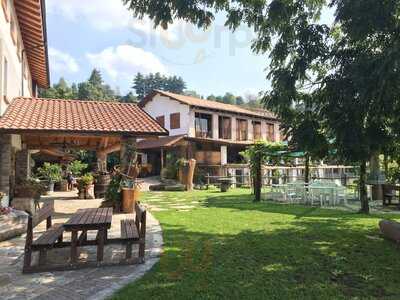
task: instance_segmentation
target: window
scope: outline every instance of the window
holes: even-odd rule
[[[2,0],[2,6],[6,21],[9,22],[10,20],[8,5],[8,1],[10,0]]]
[[[243,119],[237,119],[237,138],[235,138],[239,141],[246,141],[248,136],[248,121]]]
[[[180,127],[180,113],[173,113],[171,114],[170,115],[170,128],[173,129],[179,129]]]
[[[252,124],[253,122],[253,136],[254,140],[258,140],[262,139],[261,130],[261,122],[257,121],[253,121]]]
[[[8,84],[8,62],[6,58],[4,56],[3,73],[3,98],[7,101],[6,97],[8,92],[7,90]]]
[[[267,140],[270,141],[275,141],[274,126],[274,124],[271,124],[267,123]]]
[[[208,114],[196,113],[195,114],[195,136],[201,138],[212,138],[212,116]]]
[[[163,127],[165,127],[165,117],[163,116],[160,116],[156,117],[156,120],[159,125]]]
[[[222,139],[231,139],[231,117],[219,116],[219,138]]]

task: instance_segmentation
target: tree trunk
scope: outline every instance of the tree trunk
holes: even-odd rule
[[[375,177],[377,181],[379,178],[381,173],[380,168],[379,152],[373,152],[370,161],[370,172],[374,179]],[[376,183],[372,185],[372,200],[383,200],[383,193],[382,184]]]
[[[387,176],[389,168],[389,159],[387,154],[384,154],[384,168],[385,176]]]
[[[310,161],[310,157],[308,153],[306,153],[305,158],[305,170],[304,179],[305,183],[309,183],[309,175],[310,171],[309,167]]]
[[[365,160],[361,162],[360,167],[359,187],[359,191],[361,206],[360,212],[368,214],[369,212],[369,206],[367,194],[366,181],[366,162]]]
[[[255,177],[254,180],[255,198],[256,203],[257,202],[261,200],[261,190],[262,184],[261,163],[261,159],[259,156],[256,163]]]

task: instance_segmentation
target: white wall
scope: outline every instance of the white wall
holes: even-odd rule
[[[157,94],[154,98],[145,105],[143,109],[148,113],[154,118],[161,116],[165,116],[165,127],[169,132],[171,136],[183,134],[189,134],[190,125],[194,127],[194,115],[193,118],[193,125],[191,125],[191,117],[189,111],[189,106],[176,101],[164,96]],[[180,129],[170,129],[170,113],[180,113]]]
[[[228,160],[227,146],[223,145],[220,147],[221,157],[221,165],[226,165]]]
[[[22,90],[21,86],[22,60],[18,57],[17,44],[13,42],[10,29],[11,19],[12,17],[16,22],[18,32],[17,37],[20,41],[21,45],[20,50],[24,49],[18,25],[17,18],[12,0],[8,0],[9,22],[6,20],[2,6],[0,5],[0,115],[3,114],[7,106],[3,96],[4,92],[4,70],[5,66],[4,59],[6,59],[8,68],[7,69],[7,100],[11,101],[14,97],[21,96]],[[26,68],[27,78],[24,79],[24,96],[32,96],[32,92],[30,88],[31,77],[26,58],[24,64]]]
[[[259,118],[253,117],[238,116],[234,114],[226,113],[217,113],[206,109],[190,108],[189,105],[183,104],[168,97],[157,94],[153,99],[147,103],[143,109],[154,118],[161,116],[165,116],[165,128],[169,131],[171,136],[175,135],[186,134],[191,137],[195,137],[195,112],[199,113],[210,114],[212,117],[212,133],[214,139],[218,139],[219,129],[219,116],[231,117],[231,127],[232,129],[231,140],[236,141],[236,122],[237,118],[248,120],[248,140],[252,141],[254,135],[252,121],[261,121],[261,135],[263,140],[267,140],[267,123],[273,123],[275,126],[275,142],[280,140],[279,122],[267,121]],[[170,114],[180,112],[180,129],[170,129]]]

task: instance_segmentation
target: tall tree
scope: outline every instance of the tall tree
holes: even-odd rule
[[[102,76],[100,71],[96,69],[93,69],[89,78],[87,81],[79,83],[78,86],[78,95],[79,99],[84,100],[114,100],[116,97],[115,92],[111,88],[111,87],[103,82]]]
[[[173,76],[166,76],[159,73],[144,75],[138,72],[134,78],[132,87],[135,91],[138,99],[143,99],[147,94],[156,89],[167,91],[180,94],[183,94],[185,87],[186,89],[186,84],[181,77]]]
[[[68,84],[63,77],[61,77],[58,82],[51,87],[47,89],[40,89],[39,92],[39,96],[43,98],[65,99],[75,99],[77,96],[76,91],[71,88]]]
[[[92,71],[88,80],[77,84],[73,82],[70,87],[67,82],[61,77],[58,83],[53,84],[53,86],[47,89],[39,89],[39,96],[45,98],[68,99],[93,100],[117,100],[123,102],[132,103],[137,102],[137,98],[130,92],[124,96],[120,96],[118,89],[115,91],[107,84],[105,84],[102,78],[100,71],[96,70]]]

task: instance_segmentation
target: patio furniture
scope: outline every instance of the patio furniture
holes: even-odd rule
[[[87,230],[94,230],[98,231],[96,240],[97,250],[97,261],[100,262],[103,260],[104,250],[104,246],[107,241],[107,230],[111,228],[113,209],[111,208],[92,208],[88,209],[79,209],[64,225],[65,231],[71,232],[71,252],[70,257],[72,265],[76,265],[78,258],[78,246],[87,244]],[[82,234],[78,237],[79,231]]]
[[[330,204],[335,205],[336,203],[336,195],[335,186],[322,185],[321,183],[314,184],[314,183],[309,186],[309,188],[311,205],[314,205],[314,201],[318,201],[320,204],[320,206],[324,206],[325,202],[327,202]]]
[[[342,200],[343,200],[343,204],[346,205],[349,203],[347,201],[348,197],[347,192],[347,188],[344,186],[338,186],[336,189],[336,201],[339,202]]]
[[[64,224],[59,224],[51,225],[51,217],[54,212],[54,206],[52,202],[44,206],[38,213],[37,218],[31,218],[28,224],[28,229],[25,250],[24,264],[23,273],[70,270],[89,267],[98,267],[144,263],[146,224],[146,211],[140,206],[136,204],[136,218],[133,220],[123,220],[121,223],[121,237],[109,239],[106,231],[111,228],[113,210],[110,208],[100,208],[80,209]],[[47,250],[54,248],[64,248],[70,246],[70,262],[67,264],[47,264],[46,259]],[[104,250],[104,246],[108,244],[121,244],[126,246],[126,253],[125,258],[117,262],[103,262]],[[97,262],[92,261],[78,262],[78,248],[83,246],[97,246]],[[33,227],[47,219],[47,228],[46,232],[33,242]],[[32,254],[33,251],[39,251],[39,264],[35,266],[31,266]],[[133,244],[139,244],[139,254],[137,259],[131,259]],[[87,231],[95,229],[98,233],[95,240],[87,240]],[[63,241],[63,234],[66,230],[71,232],[71,242],[67,241]]]
[[[299,193],[299,189],[296,185],[288,184],[285,189],[285,196],[287,201],[288,199],[290,203],[300,203],[303,198],[302,197],[302,192]]]
[[[393,204],[392,203],[393,198],[396,198],[396,191],[400,191],[400,187],[392,184],[384,184],[383,187],[383,204],[384,206],[389,205]]]
[[[139,244],[139,250],[138,259],[140,263],[144,263],[145,247],[146,225],[146,210],[138,204],[136,202],[135,209],[136,214],[135,219],[131,219],[121,220],[121,243],[126,244],[126,251],[125,256],[126,260],[131,259],[132,255],[132,244]]]
[[[37,212],[35,216],[29,215],[27,226],[27,230],[24,254],[23,273],[35,272],[46,269],[46,265],[47,251],[52,248],[58,243],[62,243],[64,229],[61,223],[52,225],[52,216],[54,213],[54,202],[50,202],[43,205],[43,207]],[[44,221],[46,219],[46,231],[33,242],[33,228],[37,225]],[[39,251],[39,266],[31,266],[33,251]]]
[[[274,201],[286,201],[285,190],[286,192],[286,185],[280,184],[272,184],[271,187],[271,192],[267,193],[267,197]]]
[[[287,186],[287,191],[288,191],[293,195],[289,196],[296,201],[298,203],[306,203],[308,200],[308,194],[307,190],[308,184],[303,181],[293,181],[295,182],[288,183]]]

